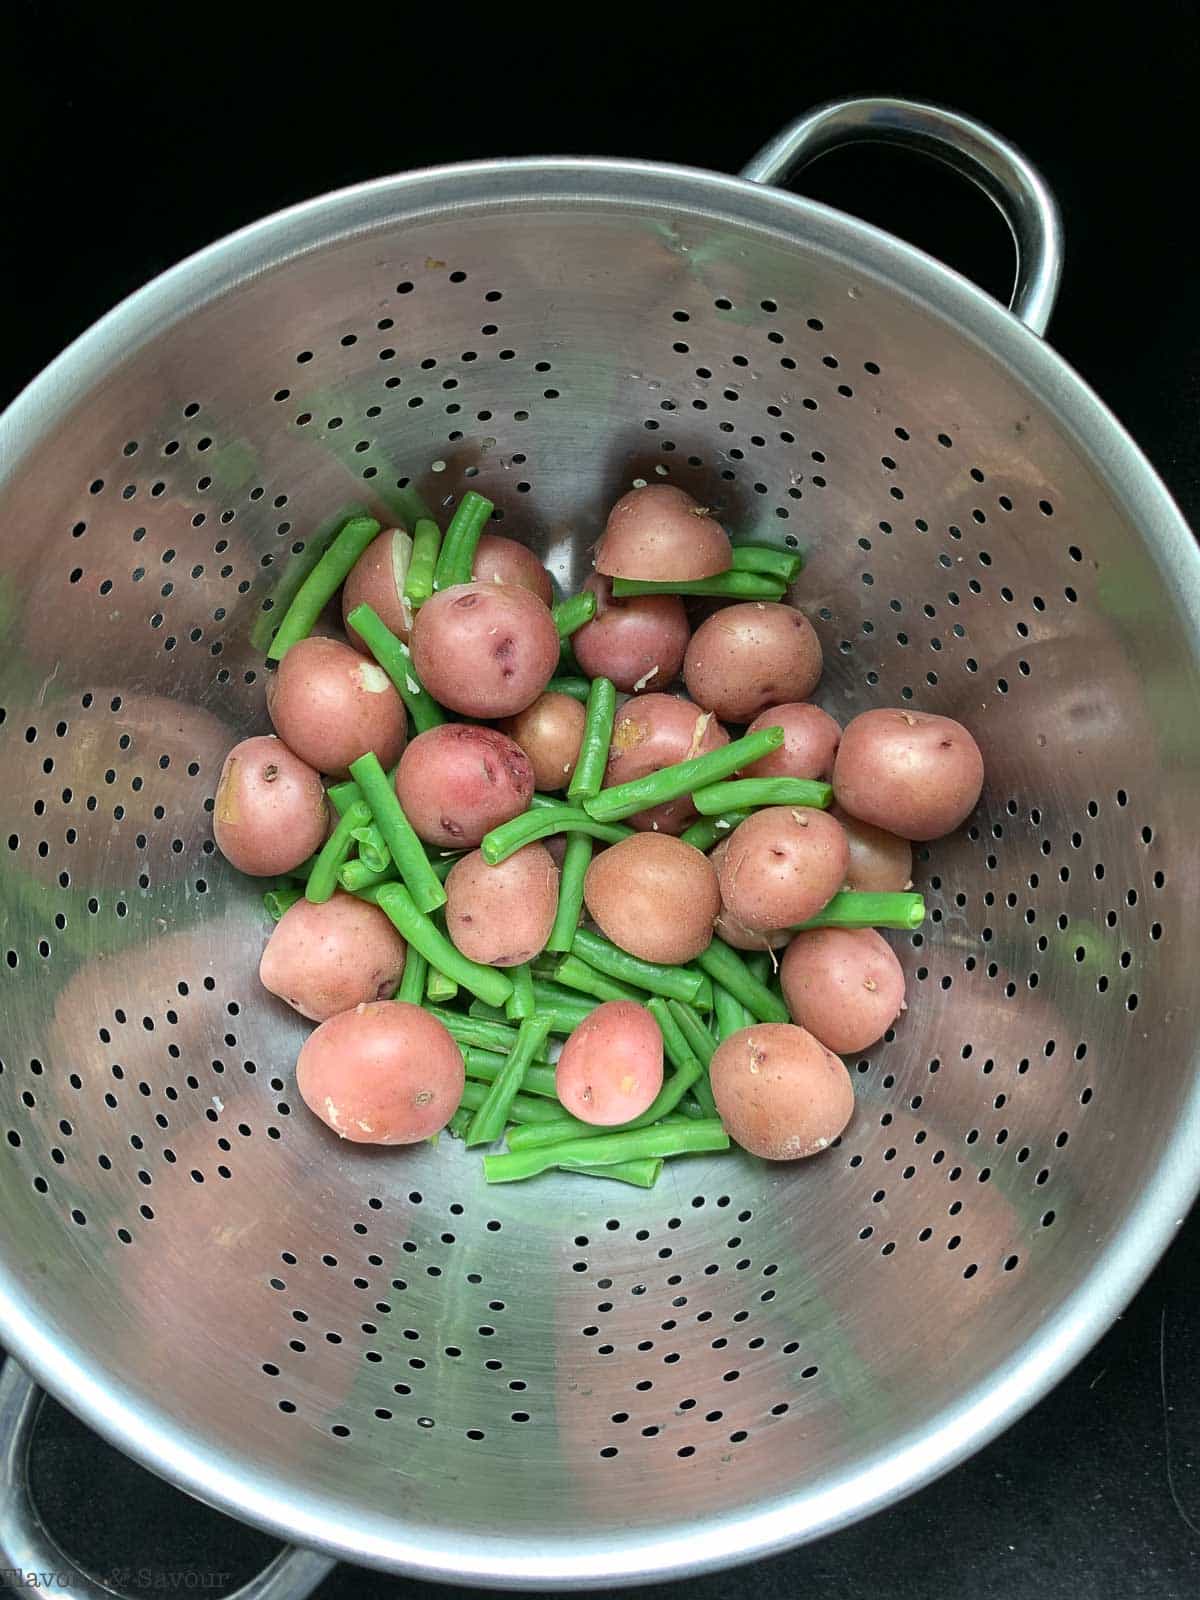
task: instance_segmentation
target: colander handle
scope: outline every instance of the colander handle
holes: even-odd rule
[[[1037,335],[1044,335],[1054,307],[1063,264],[1063,233],[1057,201],[1037,169],[1012,145],[984,125],[938,106],[889,98],[865,98],[833,102],[817,108],[793,122],[768,143],[741,172],[741,177],[764,184],[783,182],[819,156],[849,143],[875,142],[899,145],[933,155],[977,184],[996,205],[1012,232],[1017,256],[1016,276],[1009,307]]]
[[[0,1373],[0,1578],[9,1573],[13,1588],[29,1588],[28,1576],[23,1584],[17,1575],[46,1574],[40,1585],[71,1600],[126,1600],[126,1592],[82,1571],[61,1549],[43,1524],[29,1491],[28,1464],[29,1449],[43,1393],[11,1356]],[[228,1596],[226,1600],[302,1600],[316,1589],[336,1564],[330,1557],[292,1547],[283,1549],[264,1571]]]

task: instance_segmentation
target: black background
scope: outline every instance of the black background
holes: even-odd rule
[[[945,102],[995,125],[1037,160],[1063,204],[1069,256],[1051,341],[1105,397],[1145,449],[1194,523],[1200,521],[1200,308],[1195,231],[1199,19],[1194,4],[1140,4],[1105,22],[1096,6],[789,6],[785,15],[726,7],[704,22],[695,8],[594,9],[538,25],[523,11],[337,5],[304,19],[299,7],[73,6],[9,2],[0,7],[0,404],[113,302],[193,249],[266,212],[336,186],[417,165],[488,156],[557,153],[630,155],[733,170],[795,113],[845,93],[893,93]],[[689,1584],[697,1600],[725,1597],[1040,1597],[1171,1600],[1200,1592],[1200,1222],[1195,1215],[1126,1315],[1059,1389],[1001,1439],[943,1480],[855,1529],[748,1569]],[[95,1569],[146,1568],[145,1577],[218,1567],[242,1579],[273,1549],[120,1460],[56,1407],[47,1407],[35,1456],[35,1479],[47,1519],[71,1549]],[[1003,295],[1012,276],[1008,236],[984,200],[915,157],[860,150],[831,156],[803,176],[803,190],[899,232]],[[417,1594],[421,1587],[343,1567],[320,1591],[324,1600]]]

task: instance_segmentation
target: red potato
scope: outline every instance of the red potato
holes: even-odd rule
[[[817,809],[780,806],[760,810],[740,825],[729,841],[720,868],[720,892],[723,905],[746,930],[761,931],[792,927],[814,916],[843,885],[849,860],[849,846],[843,829],[826,813]]]
[[[794,1021],[814,1035],[824,1046],[840,1054],[858,1053],[879,1040],[905,1008],[905,977],[896,955],[880,934],[872,929],[855,930],[827,928],[801,932],[793,938],[783,958],[780,975],[784,997]]]
[[[945,836],[964,822],[980,799],[984,775],[983,758],[973,736],[959,723],[946,717],[899,709],[882,709],[865,712],[847,724],[834,768],[835,795],[841,808],[860,820],[912,840],[927,841]]]
[[[791,1160],[811,1156],[827,1148],[849,1123],[854,1107],[854,1087],[843,1061],[804,1028],[789,1024],[759,1024],[735,1032],[719,1045],[711,1060],[710,1081],[718,1112],[730,1136],[745,1149],[767,1160]]]
[[[663,1040],[653,1016],[640,1004],[630,1001],[611,1001],[600,1004],[568,1037],[557,1064],[555,1084],[558,1098],[568,1111],[588,1124],[614,1127],[636,1118],[649,1108],[663,1085]]]
[[[344,778],[351,761],[372,750],[386,769],[394,765],[406,743],[407,721],[403,702],[383,669],[347,645],[329,638],[309,637],[292,646],[267,684],[267,709],[276,732],[290,750],[321,772]]]
[[[495,729],[452,723],[428,729],[407,746],[394,779],[397,797],[412,826],[424,842],[449,849],[476,847],[489,830],[527,810],[534,787],[534,771],[527,755],[512,739]]]
[[[730,738],[712,714],[701,710],[690,702],[669,694],[651,693],[628,702],[616,713],[604,783],[609,786],[635,780],[692,757],[705,754],[728,743]],[[629,818],[629,824],[638,830],[680,834],[698,815],[688,796],[647,809]]]
[[[743,926],[724,904],[715,924],[714,933],[732,947],[740,950],[755,951],[773,950],[787,944],[791,936],[790,930],[784,928],[768,930],[752,930]],[[719,880],[722,865],[732,834],[720,841],[708,854],[708,858],[717,871]]]
[[[533,959],[545,946],[557,911],[559,872],[547,848],[536,842],[522,848],[497,865],[491,867],[476,850],[456,862],[446,881],[445,927],[453,943],[468,958],[489,966],[512,967]]]
[[[392,1000],[361,1005],[327,1019],[305,1041],[297,1062],[297,1088],[307,1107],[341,1137],[357,1143],[388,1145],[412,1144],[430,1137],[444,1127],[461,1101],[465,1080],[463,1059],[459,1048],[442,1023],[418,1006]]]
[[[369,604],[387,627],[404,642],[408,643],[412,622],[411,608],[404,598],[404,589],[412,553],[412,538],[403,528],[393,528],[382,533],[370,544],[348,575],[342,591],[341,612],[350,644],[364,655],[370,655],[368,648],[346,619],[359,604]]]
[[[846,834],[850,852],[845,888],[852,891],[877,893],[902,892],[911,888],[913,860],[911,844],[908,840],[859,820],[835,805],[830,812],[841,824]]]
[[[586,710],[573,696],[547,691],[522,712],[502,723],[502,731],[522,748],[533,767],[535,787],[540,791],[553,791],[565,788],[574,772],[586,721]]]
[[[640,833],[610,846],[593,860],[585,877],[584,898],[588,911],[605,936],[626,951],[647,960],[673,965],[690,961],[708,946],[721,905],[716,872],[703,853],[678,839],[662,833]]]
[[[407,945],[381,910],[359,898],[339,891],[326,903],[314,904],[303,899],[288,908],[273,930],[260,961],[259,978],[264,987],[304,1016],[318,1023],[365,1002],[392,998],[404,970]]]
[[[748,734],[766,727],[781,727],[785,733],[783,745],[740,771],[742,778],[790,777],[828,782],[831,778],[834,760],[841,738],[841,727],[833,717],[816,705],[804,702],[794,702],[774,706],[760,713],[747,728]]]
[[[328,814],[324,791],[318,773],[274,736],[259,736],[239,742],[226,756],[216,790],[213,818],[213,837],[218,847],[235,868],[250,875],[269,876],[287,873],[317,851],[325,839]]]
[[[581,669],[590,677],[606,676],[624,693],[633,693],[664,689],[679,675],[690,635],[684,603],[678,596],[658,595],[615,600],[606,597],[593,620],[580,627],[570,639]]]
[[[823,663],[820,643],[807,618],[788,604],[750,601],[726,607],[706,620],[691,637],[683,664],[684,679],[692,699],[725,721],[748,723],[769,707],[804,700],[816,689]]]
[[[464,716],[490,719],[512,716],[528,707],[544,690],[559,661],[560,641],[550,609],[534,594],[519,585],[475,582],[443,590],[425,603],[415,617],[411,640],[413,661],[422,684],[438,703]]]
[[[600,574],[652,581],[677,581],[704,578],[728,570],[733,560],[728,536],[709,510],[681,488],[660,483],[630,490],[612,508],[596,551],[595,566]]]
[[[553,587],[550,575],[532,551],[514,539],[485,533],[480,539],[472,562],[472,578],[478,582],[492,582],[522,587],[537,595],[548,608],[553,604]]]

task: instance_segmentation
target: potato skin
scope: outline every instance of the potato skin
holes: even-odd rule
[[[773,706],[760,713],[746,729],[748,734],[766,727],[782,726],[785,735],[783,745],[742,770],[739,776],[747,778],[788,777],[828,782],[832,775],[834,759],[841,739],[841,728],[834,718],[818,706],[805,702],[792,702]]]
[[[328,808],[319,774],[274,736],[258,736],[240,742],[226,756],[216,790],[213,819],[213,838],[224,856],[238,870],[257,877],[287,873],[319,849],[326,835]]]
[[[730,737],[715,718],[690,702],[670,694],[651,693],[629,701],[616,713],[605,778],[605,787],[644,777],[662,768],[727,745]],[[698,815],[688,796],[647,809],[627,819],[637,830],[680,834]]]
[[[719,1045],[711,1061],[710,1082],[720,1118],[732,1138],[745,1149],[767,1160],[791,1160],[809,1157],[825,1149],[847,1127],[854,1110],[853,1085],[843,1061],[806,1030],[791,1024],[758,1024],[735,1032]]]
[[[707,948],[721,904],[715,869],[699,849],[663,833],[640,833],[609,846],[592,861],[585,878],[584,897],[587,909],[606,937],[630,953],[647,960],[670,964],[686,963]]]
[[[720,867],[720,892],[723,905],[746,930],[759,931],[790,927],[815,915],[843,885],[849,860],[849,846],[841,826],[826,813],[812,808],[768,807],[745,820],[731,837]]]
[[[486,533],[480,538],[472,563],[473,581],[511,585],[525,588],[536,595],[549,608],[553,603],[553,587],[550,575],[532,550],[514,539]]]
[[[405,745],[408,718],[401,698],[383,670],[347,644],[330,638],[311,636],[292,645],[267,684],[267,709],[276,732],[291,750],[319,771],[338,777],[346,776],[350,762],[372,750],[385,768],[394,765]]]
[[[476,850],[455,863],[446,881],[446,926],[450,939],[465,956],[489,966],[510,967],[530,960],[544,948],[557,911],[559,872],[546,847],[534,841],[493,867]]]
[[[341,604],[348,642],[360,653],[369,656],[370,652],[356,631],[349,626],[348,617],[357,606],[364,603],[370,605],[390,631],[407,644],[411,628],[412,614],[397,583],[397,574],[394,556],[398,540],[403,541],[407,553],[409,542],[406,530],[394,527],[383,532],[371,543],[350,572],[343,586]]]
[[[911,845],[908,840],[853,817],[835,804],[830,812],[842,825],[849,843],[850,858],[845,887],[849,890],[861,892],[902,892],[911,888],[913,860]]]
[[[654,581],[677,581],[708,577],[727,570],[733,561],[729,538],[710,512],[683,489],[667,484],[652,484],[626,492],[612,508],[596,552],[596,570],[602,574]]]
[[[575,768],[586,721],[586,709],[571,696],[547,691],[523,711],[501,723],[502,731],[526,753],[533,770],[535,788],[540,791],[556,791],[567,787]]]
[[[784,997],[794,1021],[814,1035],[826,1047],[842,1055],[860,1052],[879,1040],[904,1009],[905,978],[896,954],[877,931],[828,928],[803,931],[794,937],[784,955],[780,975]]]
[[[715,935],[735,949],[750,951],[762,951],[776,949],[788,943],[791,936],[789,929],[751,930],[742,925],[723,903],[714,929]],[[719,881],[722,864],[732,836],[728,835],[708,852],[708,858],[717,871]]]
[[[568,1036],[556,1068],[556,1088],[559,1100],[573,1115],[593,1125],[615,1126],[628,1122],[648,1109],[663,1085],[663,1040],[656,1021],[642,1005],[629,1001],[603,1002]]]
[[[606,676],[624,693],[635,693],[664,689],[678,677],[691,634],[683,602],[678,596],[653,595],[606,600],[596,616],[572,635],[571,643],[581,668],[589,677]]]
[[[404,972],[407,944],[381,910],[357,897],[339,891],[328,901],[317,905],[302,899],[288,909],[273,929],[260,961],[259,978],[264,987],[302,1015],[318,1023],[363,1003],[391,998]]]
[[[857,716],[846,727],[834,766],[834,789],[839,806],[858,819],[911,840],[928,841],[951,833],[965,821],[979,800],[984,778],[983,758],[973,737],[960,723],[942,716],[900,709],[876,709]]]
[[[702,623],[693,635],[686,651],[683,668],[685,682],[692,699],[725,721],[748,723],[769,707],[807,699],[819,682],[823,663],[820,642],[805,616],[790,606],[774,602],[745,602],[725,607]]]
[[[415,616],[411,640],[413,662],[421,682],[438,703],[464,716],[488,719],[509,717],[525,709],[543,692],[558,663],[560,642],[550,609],[525,587],[488,581],[454,586],[431,597]]]
[[[495,729],[451,723],[428,729],[409,744],[399,764],[395,781],[396,794],[413,828],[424,841],[447,849],[468,849],[477,846],[490,829],[526,810],[534,788],[533,768],[524,751],[514,741]]]
[[[465,1079],[462,1053],[442,1023],[417,1006],[392,1000],[361,1005],[327,1019],[308,1037],[299,1054],[296,1072],[298,1090],[307,1107],[339,1136],[356,1143],[388,1145],[411,1144],[430,1137],[444,1127],[461,1100]]]

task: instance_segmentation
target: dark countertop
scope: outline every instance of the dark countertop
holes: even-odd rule
[[[137,8],[75,8],[28,2],[7,7],[3,52],[16,70],[0,104],[4,332],[0,352],[0,403],[114,301],[192,249],[265,212],[347,182],[411,166],[484,155],[574,152],[644,156],[732,170],[796,112],[839,93],[884,92],[941,100],[992,123],[1036,159],[1063,203],[1068,247],[1066,275],[1050,338],[1129,426],[1194,522],[1200,521],[1200,302],[1188,207],[1194,194],[1198,16],[1193,4],[1145,6],[1111,29],[1091,7],[1047,5],[1019,17],[959,6],[880,7],[699,22],[691,12],[592,19],[594,36],[537,35],[522,17],[501,34],[455,29],[453,52],[394,10],[351,7],[331,30],[305,33],[297,10],[272,27],[213,5],[121,21]],[[1200,1588],[1200,1220],[1195,1214],[1126,1314],[1051,1397],[971,1461],[896,1507],[832,1538],[748,1568],[691,1583],[696,1600],[831,1594],[840,1600],[1041,1599],[1182,1600]],[[129,1465],[52,1404],[35,1447],[35,1482],[48,1524],[95,1571],[129,1568],[151,1590],[216,1568],[241,1582],[274,1548]],[[833,157],[805,176],[804,190],[906,235],[1003,294],[1011,268],[1004,228],[980,199],[910,157],[859,151]],[[447,1592],[342,1567],[321,1590],[323,1600]]]

